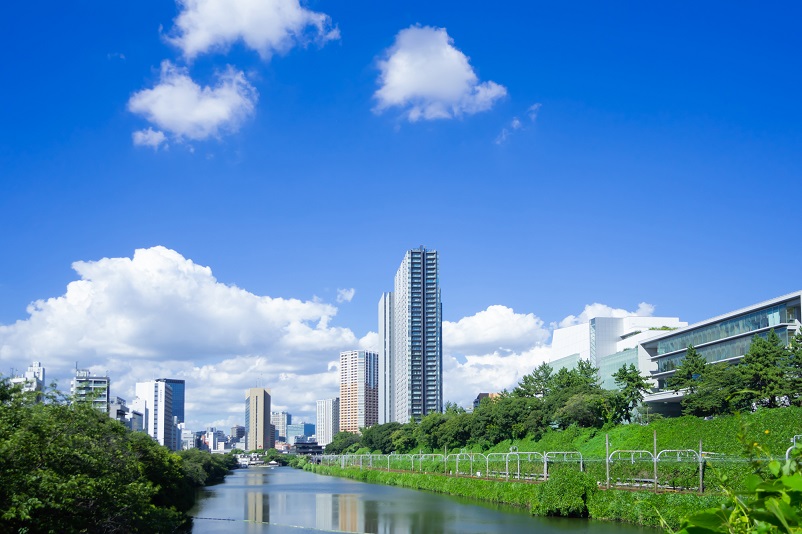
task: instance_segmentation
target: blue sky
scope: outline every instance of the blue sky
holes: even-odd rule
[[[240,417],[242,391],[258,375],[274,392],[274,405],[310,417],[314,399],[335,394],[337,352],[359,343],[370,346],[380,292],[388,290],[405,250],[422,244],[440,250],[447,364],[446,397],[464,402],[483,390],[506,387],[547,352],[549,327],[597,302],[609,309],[635,311],[645,301],[655,313],[693,322],[801,288],[793,277],[800,258],[795,236],[797,182],[802,171],[802,35],[797,28],[802,9],[792,1],[759,6],[747,3],[506,3],[498,7],[476,2],[291,2],[236,0],[217,13],[219,0],[51,5],[8,5],[0,27],[5,78],[0,90],[0,217],[6,229],[0,236],[0,369],[5,374],[38,358],[61,383],[75,364],[110,371],[122,397],[132,397],[132,383],[156,371],[187,377],[192,423],[228,425]],[[292,314],[279,306],[250,324],[238,311],[232,285],[261,299],[296,299]],[[175,280],[212,284],[207,272],[186,267],[209,267],[216,283],[202,300],[160,285]],[[229,326],[212,351],[191,343],[199,323],[213,329],[217,319]],[[83,276],[88,285],[80,312],[69,306],[67,286]],[[499,321],[513,333],[496,340],[483,336],[484,321]],[[297,344],[285,336],[300,324],[313,331]],[[484,364],[500,369],[485,385],[475,376]],[[137,248],[147,252],[131,265],[100,259],[133,258]],[[337,302],[337,290],[354,288],[352,300]],[[25,310],[32,301],[58,298],[32,312]],[[186,315],[190,303],[208,315]],[[118,320],[97,323],[100,311]],[[276,4],[293,16],[279,20]],[[82,276],[73,262],[87,262]]]

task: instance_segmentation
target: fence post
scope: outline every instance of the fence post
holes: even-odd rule
[[[606,468],[606,486],[608,490],[610,487],[610,475],[609,454],[609,434],[605,434],[606,452],[605,460]]]
[[[653,485],[655,494],[657,492],[658,484],[658,474],[657,441],[657,434],[655,428],[653,435],[653,452],[654,474],[654,478]]]
[[[549,479],[548,478],[548,462],[546,454],[547,454],[544,450],[543,457],[543,470],[544,476],[543,474],[544,481]]]
[[[699,445],[699,493],[702,494],[703,492],[703,472],[704,464],[703,453],[702,440],[700,440]]]

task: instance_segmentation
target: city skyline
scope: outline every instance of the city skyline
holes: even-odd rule
[[[439,252],[443,306],[443,400],[467,406],[478,393],[508,388],[549,356],[552,331],[591,316],[665,316],[691,323],[801,289],[768,273],[764,242],[784,222],[780,189],[802,177],[802,89],[800,5],[664,4],[544,4],[514,1],[491,7],[475,2],[336,3],[230,0],[220,19],[199,8],[205,2],[51,4],[44,16],[35,4],[15,3],[7,8],[0,52],[9,79],[0,89],[5,105],[0,132],[0,238],[0,366],[5,377],[39,361],[64,392],[76,366],[111,379],[111,396],[132,400],[136,383],[164,376],[186,381],[186,427],[196,429],[243,424],[242,389],[271,387],[274,409],[313,423],[317,400],[336,397],[340,351],[379,350],[375,308],[404,252],[423,244]],[[783,263],[798,264],[801,254],[791,245],[776,247]],[[277,5],[291,8],[293,22],[275,16]],[[276,20],[277,26],[241,22]]]

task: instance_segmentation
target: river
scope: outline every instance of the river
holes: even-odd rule
[[[287,467],[239,469],[228,475],[223,483],[202,490],[197,505],[190,513],[194,518],[193,533],[295,534],[329,532],[366,533],[443,533],[466,534],[536,532],[543,534],[657,534],[656,530],[628,525],[559,518],[533,518],[524,510],[502,505],[487,504],[449,496],[389,486],[369,484],[336,477],[323,476]]]

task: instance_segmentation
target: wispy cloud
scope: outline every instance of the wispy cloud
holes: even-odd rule
[[[505,143],[513,133],[519,130],[525,129],[524,124],[519,117],[516,116],[504,127],[502,129],[494,140],[495,144],[500,145]],[[541,103],[535,103],[528,108],[525,113],[530,123],[536,121],[541,107]]]
[[[162,144],[166,148],[168,147],[167,143],[167,139],[164,133],[153,129],[149,127],[145,130],[133,132],[132,137],[134,145],[150,147],[157,151]]]
[[[351,288],[349,289],[337,289],[337,295],[336,300],[338,303],[349,302],[352,300],[355,294],[355,288]]]

